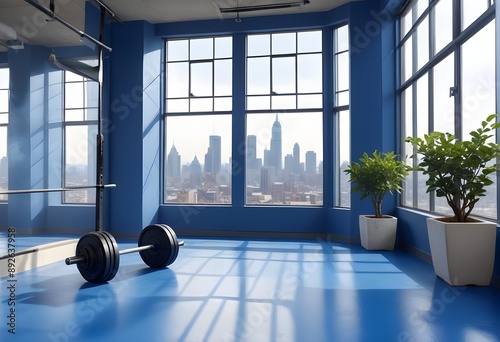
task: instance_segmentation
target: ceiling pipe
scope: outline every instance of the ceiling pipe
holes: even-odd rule
[[[297,7],[302,7],[310,3],[310,0],[304,0],[302,1],[286,3],[281,3],[269,4],[250,6],[235,7],[225,8],[219,8],[221,13],[234,13],[255,11],[279,9]]]
[[[34,0],[25,0],[25,1],[40,11],[44,13],[53,19],[56,20],[71,30],[78,34],[81,38],[85,38],[89,40],[95,44],[111,52],[112,50],[111,48],[84,32],[80,30],[74,26],[58,16],[55,12],[48,9],[38,3]]]

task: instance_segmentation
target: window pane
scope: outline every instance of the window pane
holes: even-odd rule
[[[285,96],[282,95],[278,96],[272,96],[271,99],[272,102],[271,109],[293,109],[297,107],[296,100],[297,100],[296,95],[289,95]]]
[[[8,112],[9,104],[9,91],[6,89],[0,89],[0,113],[6,113]]]
[[[219,38],[215,38],[215,58],[231,58],[232,56],[232,38],[230,37],[221,37]]]
[[[348,25],[345,25],[335,30],[335,46],[336,44],[335,52],[339,52],[344,51],[349,49]]]
[[[404,38],[409,31],[412,26],[412,17],[413,13],[412,12],[412,8],[410,7],[407,11],[406,13],[401,16],[401,38]]]
[[[404,138],[408,136],[413,136],[413,86],[410,86],[401,93],[401,106],[403,122],[403,130],[402,135]],[[403,184],[403,189],[402,204],[408,206],[414,206],[413,202],[414,176],[418,171],[411,171]],[[407,164],[410,165],[416,166],[416,163],[412,157],[413,153],[413,149],[411,143],[404,143],[402,154],[405,156]]]
[[[251,58],[247,60],[247,66],[248,70],[247,75],[247,95],[266,94],[270,94],[270,61],[269,57],[263,57],[261,58]]]
[[[415,5],[417,20],[423,13],[427,8],[429,4],[429,0],[417,0],[417,1]]]
[[[83,121],[84,119],[84,109],[70,109],[72,110],[67,109],[66,111],[65,109],[65,118],[64,118],[66,122],[75,121]]]
[[[189,112],[189,99],[183,99],[179,100],[167,100],[166,103],[166,110],[168,113],[172,113]]]
[[[323,176],[319,169],[323,157],[322,146],[322,113],[292,113],[278,115],[274,113],[264,114],[247,114],[247,177],[246,181],[247,187],[246,204],[273,205],[321,205],[323,201]]]
[[[349,91],[342,91],[338,93],[337,93],[335,106],[340,106],[349,105],[350,101],[349,97],[350,95]]]
[[[86,100],[85,106],[88,107],[92,107],[97,108],[99,105],[99,87],[98,89],[99,84],[96,82],[92,81],[88,81],[84,83],[85,89],[85,102]]]
[[[338,113],[338,162],[339,168],[338,173],[339,177],[338,186],[339,191],[338,206],[343,207],[350,207],[351,201],[350,191],[351,185],[349,181],[349,176],[344,172],[350,164],[350,111],[342,111]]]
[[[269,96],[247,96],[247,110],[266,110],[271,108],[270,105],[271,97]]]
[[[482,120],[486,119],[489,114],[495,113],[496,86],[495,77],[495,19],[475,35],[462,46],[462,102],[463,140],[470,140],[469,132],[474,129],[479,128]],[[495,182],[486,188],[486,196],[482,197],[475,206],[474,210],[475,214],[494,219],[496,219],[497,208],[496,207],[496,177],[490,177]],[[495,142],[494,136],[490,141]]]
[[[462,29],[465,29],[475,20],[488,9],[489,1],[487,0],[461,0],[462,4]]]
[[[231,203],[231,168],[230,164],[231,148],[231,115],[199,115],[193,116],[167,117],[165,126],[166,130],[166,161],[165,202],[170,203],[227,204]]]
[[[261,56],[270,54],[270,37],[269,33],[264,35],[249,35],[247,38],[247,42],[248,46],[247,50],[247,56]]]
[[[429,104],[428,87],[428,75],[426,74],[417,81],[416,97],[417,101],[415,101],[414,106],[416,106],[417,126],[417,136],[423,138],[424,134],[429,134],[428,123],[428,108]],[[417,208],[424,210],[429,210],[429,195],[426,191],[426,183],[427,177],[421,172],[417,172],[413,175],[416,176],[418,185],[417,192]]]
[[[434,7],[435,14],[434,16],[435,28],[434,32],[435,36],[435,55],[444,47],[451,42],[453,34],[452,15],[452,0],[440,0]]]
[[[191,63],[191,83],[190,96],[194,97],[209,96],[213,95],[212,84],[212,65],[213,67],[212,61],[208,63]]]
[[[85,110],[85,116],[84,120],[98,120],[98,108],[90,108]]]
[[[189,63],[168,63],[167,66],[167,98],[184,97],[189,97]]]
[[[231,111],[232,109],[232,98],[230,97],[224,97],[222,98],[214,98],[214,111]]]
[[[172,41],[168,41],[167,44],[167,59],[169,62],[174,61],[183,61],[188,60],[188,40],[174,40]]]
[[[434,67],[434,104],[433,108],[434,116],[434,130],[437,131],[454,133],[454,98],[449,96],[450,87],[454,87],[454,55],[453,53]]]
[[[429,61],[429,22],[428,17],[423,20],[420,24],[417,29],[417,45],[418,43],[417,52],[417,70],[421,68],[425,64]]]
[[[272,54],[274,55],[279,54],[283,54],[296,53],[296,33],[279,33],[272,35]]]
[[[198,99],[193,97],[190,101],[190,111],[193,112],[206,112],[213,111],[213,98],[202,98]]]
[[[95,178],[96,174],[95,161],[95,139],[97,132],[97,126],[79,125],[77,126],[66,126],[65,131],[65,161],[64,186],[82,186],[96,184]],[[95,189],[64,192],[64,199],[65,203],[95,203]]]
[[[301,53],[314,52],[318,52],[322,51],[322,31],[314,31],[310,32],[298,32],[298,52]]]
[[[347,52],[336,55],[336,70],[337,74],[336,81],[337,81],[336,88],[336,92],[349,89],[349,76],[350,72],[349,59],[349,53]]]
[[[309,93],[322,91],[322,58],[321,54],[309,54],[307,55],[299,55],[297,59],[298,63],[298,92],[301,93],[307,92]]]
[[[194,39],[190,40],[190,60],[208,59],[212,59],[214,55],[213,50],[213,38],[206,38],[202,39]]]
[[[84,108],[84,82],[78,82],[76,83],[65,83],[65,108]]]
[[[282,57],[278,58],[272,58],[272,89],[273,93],[281,94],[288,93],[296,93],[295,67],[296,61],[295,57]]]
[[[0,89],[8,89],[9,87],[9,72],[10,72],[8,68],[0,68]]]
[[[466,140],[470,139],[469,132],[473,129],[480,127],[481,122],[490,114],[495,113],[495,93],[496,89],[495,74],[495,21],[493,21],[484,28],[465,43],[462,47],[462,101],[463,139]]]
[[[300,109],[313,108],[322,108],[322,104],[323,98],[321,94],[316,94],[318,95],[299,95],[298,98],[298,108]]]
[[[401,48],[401,77],[402,77],[401,81],[404,82],[410,78],[413,73],[413,37],[410,37],[404,44]]]
[[[7,150],[7,126],[0,126],[0,190],[8,190],[8,171]],[[6,195],[0,195],[0,201],[6,201],[9,197]]]
[[[215,88],[214,91],[214,95],[217,96],[232,95],[232,59],[226,59],[224,60],[214,60],[214,84]]]

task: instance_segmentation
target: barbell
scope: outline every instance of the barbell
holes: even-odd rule
[[[184,245],[184,241],[178,241],[174,230],[167,225],[163,224],[152,224],[143,229],[138,240],[138,247],[123,250],[119,251],[117,243],[115,239],[109,232],[103,231],[90,232],[81,237],[78,242],[76,248],[75,256],[69,257],[65,259],[66,265],[76,264],[79,271],[83,278],[92,283],[104,283],[114,278],[117,273],[119,266],[119,257],[120,255],[138,252],[145,264],[152,268],[164,268],[171,264],[176,260],[179,251],[179,247]]]

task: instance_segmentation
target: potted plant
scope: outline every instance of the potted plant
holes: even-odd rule
[[[433,266],[436,274],[451,285],[489,285],[492,276],[495,256],[496,224],[472,218],[471,214],[475,205],[486,193],[485,187],[493,183],[490,177],[498,170],[497,158],[500,154],[500,146],[494,142],[495,130],[500,127],[500,123],[496,123],[496,113],[489,116],[481,123],[481,127],[470,133],[470,140],[458,141],[452,133],[433,132],[421,138],[408,136],[405,140],[414,146],[414,158],[421,158],[415,170],[422,171],[428,178],[426,182],[427,192],[434,191],[437,197],[444,197],[454,215],[450,217],[427,218],[427,226]]]
[[[409,166],[402,161],[396,159],[396,155],[392,152],[382,153],[375,150],[371,156],[366,153],[359,159],[359,163],[354,163],[348,166],[345,171],[350,177],[349,181],[353,184],[351,191],[361,193],[360,199],[370,197],[374,211],[374,215],[359,215],[359,222],[361,245],[368,250],[390,250],[394,249],[396,234],[397,222],[397,218],[392,216],[382,214],[382,203],[385,196],[393,191],[400,192],[401,188],[401,184],[409,173]]]

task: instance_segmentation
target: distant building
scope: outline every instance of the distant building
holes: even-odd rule
[[[316,153],[313,151],[307,151],[306,154],[306,161],[305,170],[306,174],[315,174],[317,173],[316,166]]]
[[[218,173],[221,169],[221,136],[211,135],[209,138],[209,146],[206,154],[205,155],[204,172],[209,173]]]
[[[181,175],[181,157],[177,151],[175,145],[173,145],[168,155],[167,160],[167,177],[175,178],[179,178]]]

